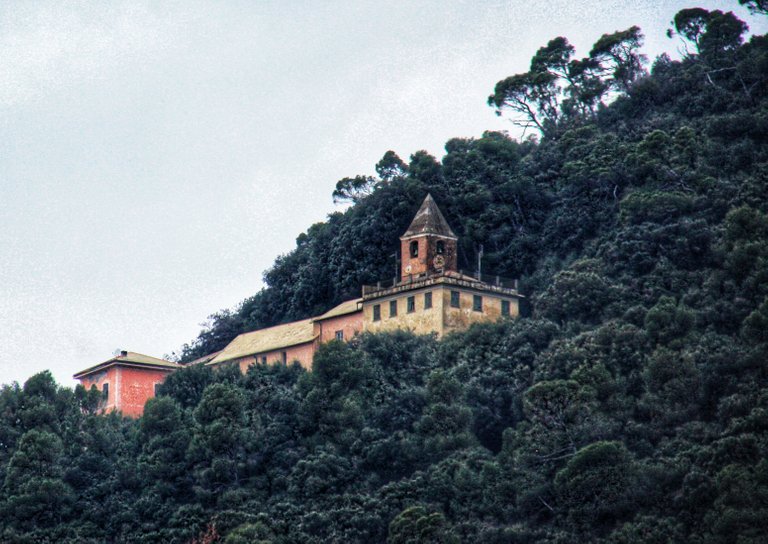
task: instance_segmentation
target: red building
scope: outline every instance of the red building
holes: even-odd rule
[[[157,388],[164,380],[168,374],[179,368],[178,364],[168,361],[133,352],[121,351],[119,355],[92,367],[79,372],[73,376],[87,389],[94,387],[101,391],[103,396],[102,412],[117,411],[128,417],[138,417],[142,415],[144,406],[147,400],[155,396]]]

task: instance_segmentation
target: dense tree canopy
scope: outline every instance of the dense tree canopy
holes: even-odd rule
[[[433,194],[460,239],[460,266],[469,266],[479,243],[485,247],[485,269],[518,278],[529,305],[525,318],[484,325],[440,339],[403,332],[360,336],[349,343],[330,342],[318,351],[312,373],[290,365],[255,365],[246,373],[192,366],[171,375],[138,421],[94,413],[98,401],[90,391],[60,388],[46,372],[0,390],[0,542],[224,542],[228,543],[425,542],[693,542],[711,544],[766,542],[768,503],[768,38],[745,35],[746,25],[729,12],[683,9],[673,20],[674,32],[690,45],[679,62],[661,55],[646,73],[638,27],[603,35],[581,61],[565,37],[555,38],[534,53],[529,72],[501,80],[489,102],[503,114],[511,112],[542,135],[522,142],[492,131],[476,139],[451,139],[441,160],[419,150],[406,162],[389,150],[376,166],[377,176],[341,179],[333,196],[353,204],[312,227],[264,274],[267,287],[234,309],[213,314],[204,332],[181,352],[185,361],[220,349],[239,332],[319,313],[359,291],[360,285],[392,275],[396,242],[427,191]],[[763,2],[744,2],[760,13]]]

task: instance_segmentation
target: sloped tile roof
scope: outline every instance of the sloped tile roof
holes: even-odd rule
[[[233,340],[212,360],[205,364],[212,365],[239,358],[306,343],[314,340],[312,320],[307,319],[241,334]]]
[[[361,309],[362,297],[345,301],[321,315],[313,318],[312,321],[314,322],[352,313],[362,310]]]
[[[181,368],[180,364],[134,352],[127,352],[127,355],[119,355],[93,366],[79,372],[74,375],[75,379],[111,366],[123,364],[133,366],[142,366],[155,369],[160,368],[165,368],[171,370]]]
[[[188,362],[183,365],[185,366],[190,366],[207,363],[216,357],[221,351],[220,349],[219,351],[213,352]]]

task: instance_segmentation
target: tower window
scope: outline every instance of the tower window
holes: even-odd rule
[[[510,316],[510,301],[506,300],[502,300],[501,303],[501,312],[502,316]]]
[[[460,308],[460,292],[458,291],[451,291],[450,294],[451,299],[450,302],[451,307],[458,308]]]
[[[413,258],[418,257],[419,251],[419,246],[418,241],[412,241],[410,244],[410,257]]]
[[[476,311],[481,312],[483,311],[482,302],[482,296],[478,295],[474,295],[473,298],[473,310]]]
[[[407,312],[412,314],[415,310],[415,298],[414,296],[411,296],[407,297]]]
[[[394,317],[397,316],[397,300],[391,300],[389,304],[389,313],[390,317]]]
[[[428,309],[432,308],[432,292],[428,292],[424,294],[424,309]]]
[[[335,339],[338,341],[343,341],[344,337],[344,335],[343,330],[339,330],[335,331]]]
[[[373,316],[372,320],[375,321],[379,321],[381,318],[381,308],[379,304],[377,304],[373,306]]]
[[[437,241],[436,244],[436,253],[439,254],[443,254],[445,251],[445,246],[443,241]]]

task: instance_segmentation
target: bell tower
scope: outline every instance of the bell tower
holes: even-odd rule
[[[401,280],[414,279],[420,276],[436,274],[457,270],[457,239],[431,195],[428,193],[406,232],[400,237],[401,243]]]

